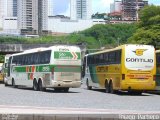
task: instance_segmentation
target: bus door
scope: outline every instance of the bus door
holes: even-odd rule
[[[10,77],[11,71],[11,61],[12,57],[9,57],[9,59],[7,69],[7,77]]]

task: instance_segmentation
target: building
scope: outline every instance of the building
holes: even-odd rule
[[[17,17],[5,17],[5,19],[3,21],[3,33],[6,34],[16,34],[14,33],[18,34],[19,32],[17,28]]]
[[[12,3],[13,9],[13,17],[17,17],[17,0],[13,0],[13,5]]]
[[[54,0],[48,0],[48,16],[54,16],[54,8],[55,4]]]
[[[148,1],[146,0],[122,0],[122,16],[123,20],[138,20],[139,19],[138,16],[138,11],[144,7],[146,5],[148,5]]]
[[[60,18],[56,17],[57,18],[53,17],[49,17],[48,20],[48,30],[52,32],[54,34],[67,34],[80,31],[87,29],[91,27],[96,24],[106,24],[106,21],[102,19],[94,19],[82,20],[84,19],[76,20],[71,20],[67,18],[62,18],[64,19]]]
[[[121,20],[130,21],[134,21],[139,19],[138,15],[138,11],[144,7],[146,5],[148,5],[148,1],[146,0],[120,0],[122,1],[118,0],[114,0],[114,4],[113,2],[110,6],[110,11],[109,16],[111,19],[112,20]]]
[[[114,0],[114,3],[111,3],[110,6],[110,11],[109,16],[111,20],[121,20],[122,18],[122,1],[116,0]]]
[[[17,0],[0,0],[0,15],[3,15],[5,17],[17,17]]]
[[[17,0],[6,0],[7,2],[7,13],[6,17],[17,17]]]
[[[26,34],[41,34],[42,30],[47,30],[48,22],[47,23],[48,17],[48,15],[51,15],[50,9],[47,7],[53,7],[48,4],[52,4],[51,2],[53,1],[49,0],[18,0],[18,29],[21,30],[21,33]]]
[[[0,0],[0,28],[2,28],[3,21],[5,18],[6,17],[17,17],[17,0]]]
[[[33,5],[33,4],[32,0],[18,0],[18,24],[19,22],[18,27],[20,29],[35,29],[35,26],[33,26],[32,16],[34,16],[33,13],[32,9]],[[34,9],[36,9],[35,6]]]
[[[71,15],[70,16],[72,20],[81,19],[87,19],[85,20],[90,19],[91,19],[92,11],[92,1],[90,0],[70,0],[70,13]]]
[[[113,4],[112,2],[110,5],[110,13],[121,13],[122,7],[122,2],[118,0],[115,0]]]

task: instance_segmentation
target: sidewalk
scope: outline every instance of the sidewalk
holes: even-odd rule
[[[0,120],[124,120],[121,118],[129,117],[133,117],[138,118],[137,114],[138,115],[145,115],[145,117],[155,117],[158,119],[156,120],[160,119],[160,111],[137,111],[119,110],[100,109],[93,109],[79,108],[81,109],[75,108],[61,108],[43,107],[39,107],[21,106],[12,106],[0,105]]]

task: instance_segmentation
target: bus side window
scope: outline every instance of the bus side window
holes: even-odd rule
[[[51,51],[46,51],[44,57],[45,55],[45,63],[49,63],[50,61]]]
[[[108,53],[105,53],[104,56],[105,63],[108,64],[109,58],[108,57]]]
[[[35,64],[40,64],[39,55],[39,53],[35,53],[34,58]]]
[[[156,57],[157,64],[160,64],[160,54],[158,53]]]
[[[116,52],[116,63],[119,64],[121,63],[121,50],[117,51]]]

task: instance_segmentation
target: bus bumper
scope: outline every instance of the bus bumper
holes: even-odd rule
[[[155,82],[153,82],[147,83],[149,82],[145,83],[142,82],[134,83],[129,82],[131,83],[126,82],[122,82],[121,85],[121,90],[155,90]]]
[[[75,88],[79,88],[81,85],[81,81],[52,81],[52,84],[49,86],[47,87],[54,87],[52,88],[57,87],[63,87],[61,88],[65,87],[69,87],[70,89],[70,87]]]

